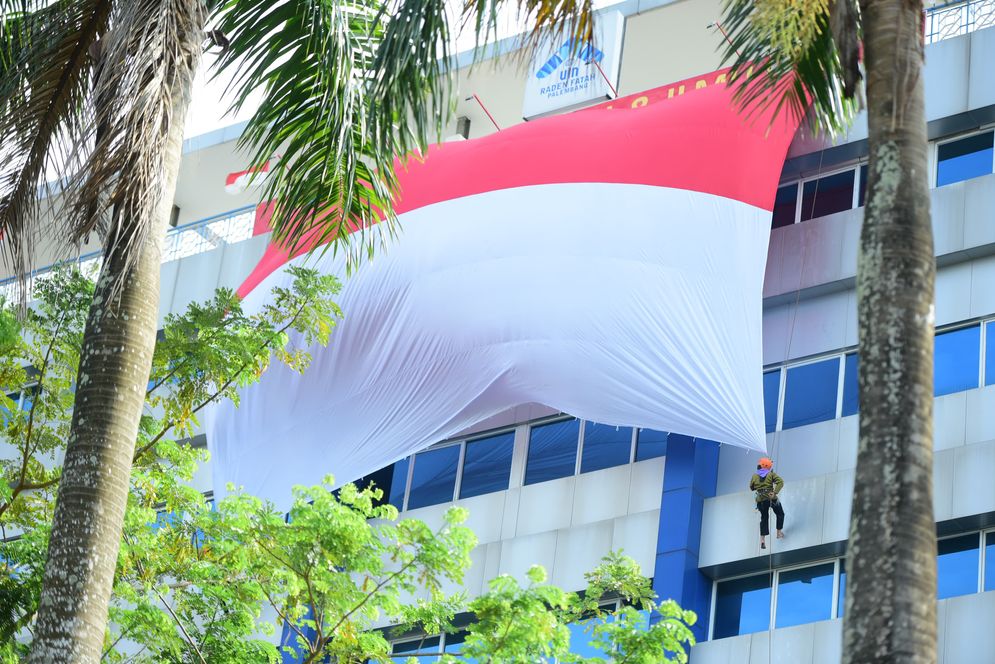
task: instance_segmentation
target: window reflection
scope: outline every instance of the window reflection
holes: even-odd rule
[[[389,498],[389,502],[399,510],[403,510],[403,503],[406,487],[410,457],[401,460],[393,464],[392,476],[388,494]]]
[[[632,443],[632,428],[601,424],[588,421],[584,426],[584,441],[582,451],[581,472],[585,473],[629,463]]]
[[[980,344],[980,325],[969,326],[935,335],[934,350],[934,394],[939,396],[978,387]]]
[[[393,654],[421,653],[426,652],[438,652],[440,644],[440,637],[436,636],[416,640],[394,643],[392,649]],[[438,655],[420,655],[415,658],[420,663],[425,664],[438,661]],[[396,657],[394,661],[407,661]]]
[[[833,562],[808,567],[780,572],[778,576],[778,585],[775,622],[775,627],[780,628],[832,618],[832,600],[835,569]]]
[[[668,433],[649,429],[640,429],[638,433],[635,460],[638,461],[665,456],[667,452],[667,447]]]
[[[995,384],[995,321],[987,322],[986,335],[987,342],[986,346],[985,371],[985,385],[991,385]]]
[[[993,163],[993,132],[986,132],[939,145],[937,149],[937,187],[992,173]]]
[[[716,598],[715,617],[713,629],[713,638],[721,638],[766,630],[769,628],[771,607],[771,575],[763,574],[718,583],[716,589]]]
[[[942,599],[977,592],[978,588],[979,546],[979,535],[975,533],[967,535],[943,539],[938,541],[937,575],[938,583],[938,598]]]
[[[988,532],[985,537],[985,574],[983,591],[995,590],[995,532]]]
[[[777,423],[777,417],[780,388],[780,369],[763,373],[763,384],[765,423],[766,432],[769,433],[775,431]]]
[[[460,451],[460,445],[451,445],[436,450],[432,450],[415,455],[408,501],[408,510],[452,501],[454,497],[455,483]]]
[[[514,432],[507,432],[494,436],[468,442],[466,446],[460,490],[460,498],[467,498],[491,492],[507,490],[509,485],[514,439]]]
[[[858,396],[858,373],[859,361],[857,353],[849,353],[845,357],[843,396],[842,410],[841,415],[844,417],[855,414],[859,411]]]
[[[840,561],[839,588],[838,594],[837,617],[842,617],[844,614],[846,592],[846,581],[845,558]]]
[[[575,418],[537,426],[531,428],[524,484],[527,485],[574,475],[579,435],[579,421]]]
[[[794,223],[796,218],[796,206],[798,191],[798,182],[778,188],[775,199],[772,218],[772,228],[777,228],[790,225]]]
[[[786,381],[782,428],[787,429],[835,418],[839,376],[839,356],[826,360],[788,368]]]
[[[853,205],[854,181],[856,170],[849,170],[831,175],[804,182],[800,220],[804,221],[851,209]]]

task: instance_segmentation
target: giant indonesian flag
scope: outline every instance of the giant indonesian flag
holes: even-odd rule
[[[537,403],[595,422],[671,431],[757,450],[765,449],[761,332],[762,290],[774,193],[795,122],[758,113],[746,121],[735,109],[721,72],[564,115],[522,124],[479,139],[443,144],[399,172],[401,191],[396,207],[402,231],[395,242],[348,278],[338,299],[345,316],[326,348],[312,347],[313,363],[303,376],[277,365],[243,393],[239,409],[225,403],[211,410],[207,422],[217,492],[230,482],[285,506],[292,485],[318,483],[331,472],[339,483],[356,479],[519,404]],[[289,284],[286,252],[271,246],[241,289],[248,313],[263,307],[274,286]],[[293,257],[344,277],[344,259],[329,252],[321,258]]]

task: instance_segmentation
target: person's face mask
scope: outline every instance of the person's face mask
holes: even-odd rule
[[[765,478],[769,473],[772,470],[769,468],[758,468],[757,473],[761,478]]]

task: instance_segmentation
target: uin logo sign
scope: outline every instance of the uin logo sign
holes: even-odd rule
[[[584,64],[599,63],[603,60],[604,54],[588,42],[578,48],[577,41],[571,37],[537,70],[535,75],[537,79],[543,79],[555,72],[565,60],[579,59]],[[560,81],[566,81],[579,75],[579,66],[569,66],[559,73]]]

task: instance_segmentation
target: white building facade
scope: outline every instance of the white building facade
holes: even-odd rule
[[[584,575],[610,550],[621,549],[638,561],[662,597],[672,597],[699,614],[693,664],[827,663],[840,661],[842,616],[846,605],[846,548],[859,416],[856,394],[857,337],[855,275],[867,150],[865,117],[860,116],[846,136],[830,146],[798,134],[785,163],[773,218],[764,289],[764,379],[768,448],[786,484],[782,496],[787,514],[786,538],[760,551],[754,500],[747,483],[759,456],[741,449],[666,432],[636,431],[580,421],[535,404],[523,405],[375,474],[403,515],[436,523],[454,502],[466,507],[479,540],[465,586],[471,595],[481,592],[489,579],[503,572],[522,577],[531,564],[544,564],[553,583],[580,590]],[[937,263],[934,505],[938,534],[940,661],[949,664],[995,663],[995,534],[995,86],[995,2],[970,1],[931,10],[927,20],[926,97],[931,160],[932,208]],[[187,140],[176,198],[176,227],[170,234],[162,271],[161,317],[209,297],[218,286],[237,287],[260,259],[269,236],[252,234],[258,193],[225,194],[224,176],[248,166],[235,147],[240,125]],[[618,13],[621,24],[615,57],[596,94],[626,95],[718,69],[722,34],[709,26],[722,17],[720,0],[627,0],[602,11]],[[470,69],[471,54],[460,55],[458,121],[447,133],[478,137],[522,121],[528,72],[509,41],[498,44],[490,59]],[[209,470],[199,480],[210,491]]]

